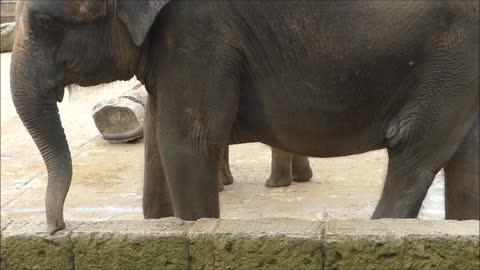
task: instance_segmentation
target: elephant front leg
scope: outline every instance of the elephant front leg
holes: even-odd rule
[[[158,89],[151,89],[157,93],[158,109],[158,143],[163,166],[171,197],[174,215],[179,218],[187,220],[196,220],[200,218],[219,218],[219,172],[223,161],[222,149],[227,147],[231,136],[231,132],[238,110],[240,91],[240,84],[243,56],[236,50],[232,50],[227,46],[208,46],[209,35],[193,35],[189,32],[185,37],[180,33],[175,34],[176,46],[184,48],[180,50],[168,48],[164,48],[163,52],[168,52],[168,57],[157,60],[162,64],[161,68],[162,72],[157,73],[155,78]]]
[[[193,98],[194,94],[186,95],[179,95],[175,92],[178,88],[172,88],[175,95],[170,99],[163,97],[158,99],[160,111],[158,115],[158,143],[163,166],[171,197],[174,215],[185,220],[196,220],[200,218],[219,218],[219,186],[220,180],[219,173],[222,169],[223,157],[223,150],[227,145],[236,110],[230,110],[235,107],[235,92],[222,91],[217,94],[221,97],[205,99],[207,104],[196,104],[197,100]],[[218,100],[225,102],[217,106]],[[211,95],[215,96],[218,92],[214,91]],[[185,96],[190,98],[184,101]],[[232,103],[226,103],[229,99]]]
[[[212,147],[208,149],[208,153],[198,152],[189,145],[181,143],[173,138],[169,140],[162,140],[161,147],[161,154],[164,159],[165,171],[172,200],[173,208],[175,216],[185,220],[196,220],[200,218],[219,218],[219,202],[218,185],[219,181],[218,174],[220,163],[221,149],[218,147]]]
[[[235,114],[235,110],[228,110],[235,105],[227,104],[223,107],[212,104],[204,107],[188,104],[168,108],[173,102],[165,102],[160,105],[163,109],[159,114],[158,143],[171,198],[175,216],[185,220],[196,220],[200,218],[219,218],[219,173],[222,168],[223,158],[223,149],[227,146],[228,138]],[[195,111],[188,110],[184,113],[178,109],[196,107]],[[226,98],[212,98],[211,101],[226,100]],[[210,110],[215,107],[219,108],[216,110]]]
[[[276,187],[289,186],[292,181],[292,154],[272,147],[271,150],[271,173],[265,184],[268,187]]]
[[[144,177],[143,200],[143,208],[144,218],[159,218],[173,216],[173,210],[168,189],[157,142],[156,122],[157,122],[156,112],[157,110],[156,101],[149,97],[146,108],[145,117],[144,134],[145,154]]]

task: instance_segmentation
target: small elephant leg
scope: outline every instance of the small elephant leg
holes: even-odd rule
[[[445,218],[448,219],[462,220],[479,219],[480,211],[480,205],[479,194],[480,190],[479,149],[479,121],[478,118],[456,152],[444,168],[445,176]]]
[[[276,187],[289,186],[292,181],[292,154],[272,147],[271,150],[271,172],[270,176],[267,180],[265,185],[268,187]]]
[[[307,181],[311,179],[313,175],[308,158],[309,157],[298,155],[292,154],[292,171],[293,181],[299,182],[303,182]]]
[[[157,141],[156,112],[157,110],[156,101],[149,97],[147,103],[145,115],[144,135],[145,145],[144,185],[143,192],[143,212],[145,218],[159,218],[173,216],[173,210],[167,185],[159,152]]]
[[[231,173],[229,162],[229,148],[227,145],[223,150],[223,161],[221,164],[222,172],[222,181],[224,185],[229,185],[233,183],[233,177]]]
[[[218,184],[217,182],[218,190],[219,192],[224,190],[224,172],[223,165],[221,164],[218,169]]]
[[[219,181],[218,182],[218,189],[219,191],[223,191],[224,187],[224,185],[229,185],[233,183],[233,178],[231,174],[229,163],[229,147],[227,146],[222,149],[222,159],[221,159],[218,173],[218,177]]]

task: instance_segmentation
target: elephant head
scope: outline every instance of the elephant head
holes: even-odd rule
[[[62,101],[65,87],[72,84],[91,86],[118,80],[128,80],[142,70],[142,62],[146,59],[145,55],[148,50],[148,33],[158,14],[168,1],[146,0],[131,1],[127,0],[73,0],[69,1],[17,1],[17,27],[11,65],[11,88],[13,101],[18,114],[39,149],[48,171],[48,182],[46,196],[46,212],[48,231],[52,234],[65,227],[63,216],[63,205],[70,186],[72,175],[72,165],[70,151],[60,119],[57,103]]]

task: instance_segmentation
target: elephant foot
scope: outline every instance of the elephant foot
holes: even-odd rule
[[[48,227],[48,233],[51,235],[55,234],[58,231],[65,229],[66,226],[65,223],[62,221],[57,224],[49,224]]]
[[[218,186],[218,192],[220,192],[224,190],[224,185],[222,181],[224,181],[220,179],[218,182],[217,188]]]
[[[307,167],[307,168],[301,171],[294,171],[293,174],[293,181],[298,182],[304,182],[308,181],[313,177],[313,173],[310,167]]]
[[[291,184],[292,178],[290,177],[272,177],[268,178],[265,184],[265,186],[270,187],[281,187],[290,186]]]
[[[224,190],[224,185],[229,185],[233,183],[233,176],[228,172],[223,172],[225,173],[221,173],[219,177],[220,178],[218,181],[218,190],[219,192]]]
[[[229,185],[233,183],[233,176],[230,174],[225,174],[223,178],[223,185]]]

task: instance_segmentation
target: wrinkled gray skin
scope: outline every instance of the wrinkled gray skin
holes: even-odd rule
[[[173,1],[165,5],[165,1],[93,1],[81,1],[19,1],[17,13],[17,30],[11,68],[12,97],[18,114],[40,150],[48,170],[46,208],[48,229],[51,233],[64,228],[63,205],[72,177],[71,157],[56,105],[63,97],[64,86],[75,83],[84,86],[129,79],[135,74],[149,92],[145,124],[144,218],[156,218],[174,215],[185,220],[219,216],[218,175],[224,148],[229,144],[260,142],[281,150],[306,156],[327,157],[356,154],[387,147],[389,160],[385,185],[373,218],[415,218],[434,177],[441,168],[446,168],[446,218],[478,219],[478,124],[479,103],[479,1],[411,1],[407,2],[337,1]]]
[[[291,181],[300,182],[306,182],[312,178],[313,174],[307,157],[293,154],[278,149],[272,148],[271,155],[271,173],[265,184],[268,187],[282,187],[291,185]],[[233,183],[233,177],[230,170],[229,161],[229,150],[227,146],[223,151],[223,162],[221,162],[219,176],[219,191],[223,190],[223,185],[229,185]]]

